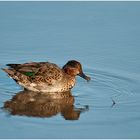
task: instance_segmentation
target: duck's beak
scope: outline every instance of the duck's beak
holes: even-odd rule
[[[87,76],[82,72],[79,74],[78,75],[88,81],[92,80],[91,79],[91,78]]]

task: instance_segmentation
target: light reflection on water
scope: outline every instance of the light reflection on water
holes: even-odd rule
[[[41,93],[37,93],[29,91],[23,90],[25,91],[22,91],[13,96],[11,100],[5,102],[4,105],[3,109],[8,110],[11,115],[15,115],[32,117],[36,117],[47,118],[52,117],[59,114],[65,118],[65,120],[78,120],[80,116],[81,113],[86,111],[88,110],[88,106],[81,108],[76,108],[74,105],[74,98],[71,93],[69,90],[69,92],[61,93],[45,93],[47,94]]]

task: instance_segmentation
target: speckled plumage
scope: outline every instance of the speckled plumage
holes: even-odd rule
[[[18,84],[22,86],[26,89],[37,92],[64,92],[70,90],[75,84],[75,77],[76,75],[80,75],[82,77],[87,80],[91,79],[90,78],[83,74],[81,65],[78,61],[72,60],[73,61],[69,61],[62,69],[55,64],[47,62],[33,62],[21,64],[6,64],[11,68],[5,69],[3,69],[9,76],[10,77],[15,80]]]

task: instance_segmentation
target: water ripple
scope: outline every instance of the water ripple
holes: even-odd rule
[[[139,91],[138,87],[139,81],[137,78],[138,77],[134,74],[129,74],[125,72],[118,73],[111,71],[104,71],[96,69],[92,70],[93,69],[87,69],[86,72],[90,76],[92,80],[88,84],[83,83],[83,81],[80,81],[79,88],[77,91],[79,93],[78,96],[79,96],[78,98],[85,101],[86,100],[89,102],[91,102],[91,105],[96,102],[98,103],[98,106],[106,107],[104,106],[108,105],[108,101],[111,102],[113,103],[111,104],[115,104],[116,102],[120,104],[134,104],[138,103],[136,96],[139,96],[137,91]],[[79,90],[82,90],[82,93],[80,94]],[[103,103],[102,105],[99,103]]]

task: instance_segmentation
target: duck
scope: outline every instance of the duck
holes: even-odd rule
[[[88,81],[91,79],[90,77],[84,74],[81,63],[75,60],[71,60],[67,62],[62,68],[57,65],[53,63],[47,62],[29,62],[21,64],[7,64],[8,68],[2,68],[2,70],[6,72],[10,78],[11,78],[18,84],[26,90],[37,92],[43,92],[41,93],[48,92],[46,93],[55,92],[65,92],[71,90],[74,86],[76,82],[76,76],[79,76],[83,78]]]

